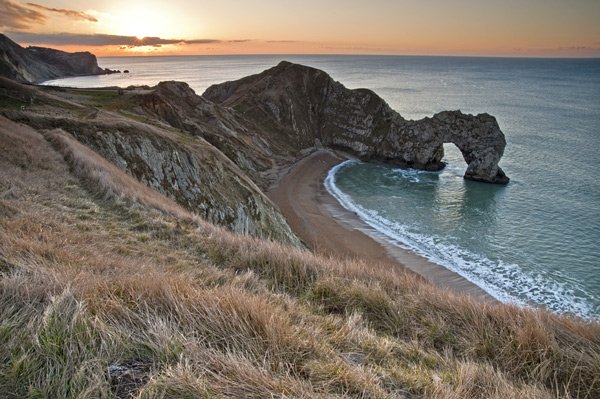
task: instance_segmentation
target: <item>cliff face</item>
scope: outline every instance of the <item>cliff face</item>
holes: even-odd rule
[[[57,78],[111,73],[112,71],[98,67],[96,56],[88,52],[69,53],[53,49],[36,47],[23,48],[4,35],[0,33],[0,76],[23,82],[34,83]]]
[[[299,243],[282,216],[254,183],[249,179],[230,161],[207,143],[199,141],[188,146],[157,135],[140,135],[138,130],[123,127],[109,128],[102,126],[107,129],[102,134],[92,131],[75,135],[78,139],[133,176],[140,181],[215,224],[223,225],[237,233],[292,243]]]
[[[117,90],[107,91],[84,91],[85,96],[76,90],[57,90],[50,88],[41,89],[20,84],[0,78],[0,100],[9,100],[0,112],[10,119],[40,130],[60,128],[138,180],[186,208],[213,223],[224,226],[237,233],[299,245],[300,241],[293,233],[276,207],[246,174],[219,150],[203,139],[160,124],[154,119],[145,121],[129,117],[125,114],[87,104],[102,99],[107,109],[107,97],[112,101],[122,101],[114,106],[120,109],[130,107],[129,99],[118,95]],[[76,98],[80,102],[65,101],[63,97]]]
[[[268,138],[268,142],[285,141],[300,149],[320,145],[346,151],[364,160],[383,162],[403,167],[434,170],[442,168],[443,143],[453,143],[460,149],[467,164],[465,178],[479,181],[504,184],[509,180],[498,165],[506,144],[505,138],[494,117],[487,114],[466,115],[458,111],[444,112],[416,121],[406,120],[372,91],[364,89],[350,90],[332,79],[324,72],[313,68],[282,62],[277,66],[262,73],[239,80],[212,86],[204,93],[203,97],[222,106],[231,108],[258,127]]]
[[[203,138],[222,152],[255,181],[260,186],[265,189],[269,180],[265,175],[277,165],[291,162],[292,158],[284,156],[290,152],[290,148],[284,140],[269,142],[264,136],[264,132],[251,121],[231,109],[217,105],[197,95],[185,82],[161,82],[153,89],[134,92],[128,99],[131,110],[147,117],[159,119],[171,126],[195,136]]]

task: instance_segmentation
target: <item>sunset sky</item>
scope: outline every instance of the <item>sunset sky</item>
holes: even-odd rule
[[[399,54],[529,56],[600,56],[600,0],[452,0],[328,0],[242,0],[198,1],[79,0],[32,1],[0,0],[0,31],[23,45],[42,45],[70,51],[87,50],[99,55],[233,54],[308,54]]]

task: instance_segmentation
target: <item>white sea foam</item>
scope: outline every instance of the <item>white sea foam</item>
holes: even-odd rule
[[[543,305],[558,313],[576,314],[587,319],[594,318],[594,312],[584,298],[576,295],[572,284],[558,282],[555,278],[534,272],[526,272],[517,264],[492,260],[450,243],[444,238],[417,232],[404,225],[381,216],[376,210],[367,209],[356,203],[336,185],[336,172],[345,167],[359,162],[348,160],[337,165],[330,170],[325,180],[325,186],[328,191],[344,208],[355,213],[366,223],[377,231],[383,234],[390,243],[412,251],[460,275],[483,289],[495,298],[503,302],[529,306]],[[419,182],[419,175],[426,172],[411,170],[393,170],[412,182]],[[568,279],[560,278],[560,282]],[[583,290],[582,286],[575,289]]]
[[[394,174],[399,176],[405,180],[409,181],[410,182],[417,183],[421,182],[420,175],[423,173],[429,173],[425,171],[421,171],[414,169],[393,169],[390,171]]]

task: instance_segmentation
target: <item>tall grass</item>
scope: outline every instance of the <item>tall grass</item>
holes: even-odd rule
[[[45,132],[45,137],[64,158],[75,175],[83,179],[92,190],[104,195],[108,199],[117,199],[124,198],[170,214],[180,218],[192,218],[191,214],[178,204],[124,173],[117,167],[78,141],[69,134],[59,129]]]
[[[0,397],[121,397],[157,398],[174,397],[324,397],[399,398],[422,397],[449,398],[600,398],[600,325],[560,316],[544,311],[478,301],[443,291],[391,265],[319,256],[309,251],[239,235],[206,223],[140,183],[60,131],[45,132],[45,138],[31,129],[4,121],[0,126],[0,382]]]

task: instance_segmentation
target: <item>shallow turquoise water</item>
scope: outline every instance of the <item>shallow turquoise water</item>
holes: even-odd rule
[[[354,163],[345,164],[334,175],[337,195],[346,207],[354,208],[365,220],[394,240],[463,275],[503,301],[545,306],[559,313],[572,313],[588,318],[600,318],[600,184],[596,174],[600,163],[600,60],[516,60],[439,59],[424,62],[408,85],[414,92],[386,90],[398,110],[412,98],[407,115],[423,116],[443,108],[461,108],[467,112],[488,112],[496,116],[508,142],[501,165],[512,180],[506,188],[462,180],[465,164],[459,151],[452,145],[445,145],[448,166],[443,172],[425,172]]]
[[[345,205],[355,210],[367,221],[399,245],[408,247],[465,276],[501,300],[533,305],[540,304],[562,313],[574,313],[587,318],[600,318],[600,183],[597,175],[600,160],[600,60],[553,60],[443,57],[309,56],[197,56],[193,57],[100,58],[102,67],[132,70],[131,74],[66,79],[55,83],[82,87],[157,83],[162,80],[183,80],[200,93],[209,85],[259,72],[277,63],[283,58],[323,69],[350,88],[366,87],[375,91],[407,119],[421,118],[446,109],[458,109],[470,113],[488,112],[496,117],[507,138],[505,154],[500,164],[512,181],[506,187],[463,181],[462,175],[466,166],[458,150],[451,145],[446,147],[448,167],[442,172],[424,172],[353,163],[346,164],[330,177],[331,188]]]
[[[599,315],[598,288],[599,284],[597,239],[589,236],[593,227],[585,225],[585,211],[552,209],[534,198],[527,202],[512,197],[513,193],[524,189],[524,185],[510,187],[490,186],[462,180],[463,166],[453,161],[443,172],[425,172],[395,169],[383,166],[355,163],[343,164],[332,176],[335,185],[332,189],[343,205],[359,214],[362,218],[397,244],[415,251],[469,279],[502,301],[533,305],[541,303],[560,313],[573,313],[589,318]]]

